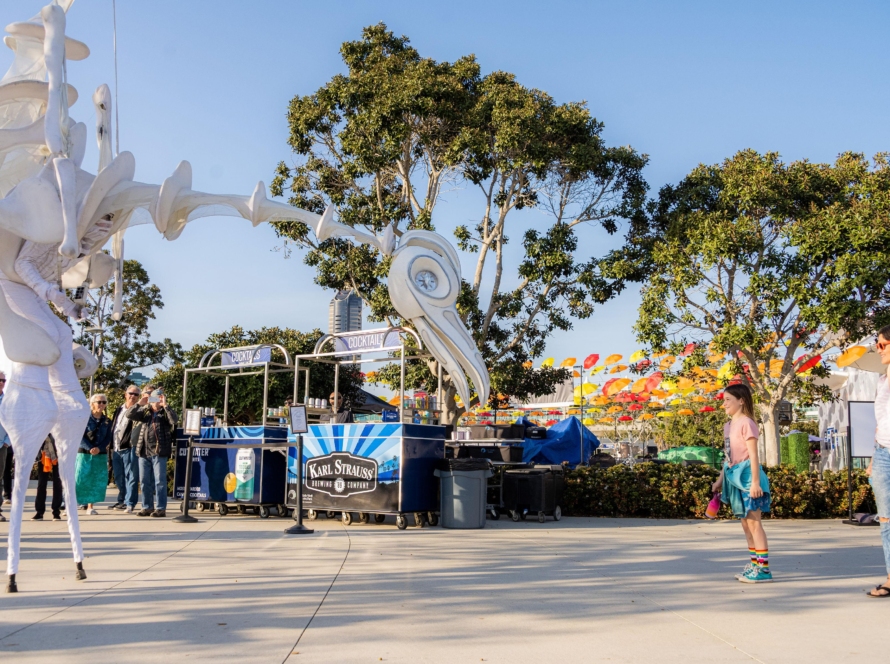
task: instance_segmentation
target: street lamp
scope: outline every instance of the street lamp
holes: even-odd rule
[[[92,335],[92,347],[91,351],[95,356],[96,352],[96,335],[104,332],[104,328],[100,326],[91,326],[83,329],[83,333],[88,333]],[[89,394],[90,398],[92,397],[94,388],[94,374],[90,376]]]

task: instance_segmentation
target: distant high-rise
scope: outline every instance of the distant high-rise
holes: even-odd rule
[[[330,303],[329,310],[329,333],[332,334],[362,330],[362,300],[351,288],[343,291],[338,291]]]

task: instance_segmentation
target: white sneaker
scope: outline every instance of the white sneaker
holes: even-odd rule
[[[134,511],[134,507],[130,506],[127,506],[126,511],[126,513],[128,513],[132,514]]]
[[[92,508],[88,510],[88,514],[91,515],[98,515],[98,511],[93,508]]]

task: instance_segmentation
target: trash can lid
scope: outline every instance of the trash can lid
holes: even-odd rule
[[[441,459],[436,462],[436,469],[447,471],[485,471],[490,469],[490,463],[488,459],[482,458],[475,458],[470,457],[466,458],[459,458]]]

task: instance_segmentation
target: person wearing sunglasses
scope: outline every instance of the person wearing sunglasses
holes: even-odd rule
[[[329,402],[330,400],[331,413],[327,418],[327,422],[333,424],[350,423],[354,422],[353,412],[343,405],[343,398],[341,394],[335,392],[330,394]]]
[[[4,487],[4,483],[5,469],[7,461],[7,456],[11,454],[11,447],[9,435],[0,423],[0,522],[5,522],[6,520],[2,513],[2,507],[7,490],[11,490],[11,487]],[[0,404],[2,402],[6,385],[6,375],[0,370]]]
[[[879,585],[867,593],[869,597],[890,599],[890,326],[885,326],[879,330],[876,347],[881,359],[882,364],[887,366],[886,375],[880,379],[874,404],[877,425],[875,440],[875,450],[866,472],[874,493],[885,561],[887,576]]]
[[[125,392],[125,402],[115,410],[112,419],[112,445],[109,451],[108,457],[118,491],[116,503],[110,506],[109,509],[124,510],[128,513],[134,513],[138,495],[138,461],[130,438],[135,422],[126,416],[135,407],[141,396],[141,391],[138,385],[130,385]]]
[[[104,501],[107,484],[107,451],[112,439],[112,430],[111,421],[105,414],[108,398],[103,394],[94,394],[90,399],[91,414],[78,450],[76,465],[76,497],[79,505],[85,505],[88,514],[97,516],[98,512],[94,508],[95,503]]]

